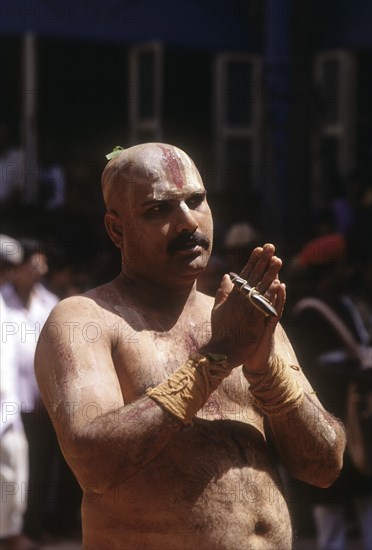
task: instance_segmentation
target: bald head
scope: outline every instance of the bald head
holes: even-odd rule
[[[108,211],[115,210],[118,201],[122,202],[125,198],[126,191],[131,188],[144,182],[153,184],[155,194],[160,198],[162,193],[166,190],[165,182],[171,184],[175,192],[184,190],[195,185],[202,186],[202,181],[199,173],[193,161],[186,153],[174,146],[160,143],[147,143],[134,146],[124,150],[107,164],[102,175],[102,187],[104,200]]]

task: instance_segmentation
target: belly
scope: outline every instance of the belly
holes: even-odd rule
[[[186,550],[196,548],[200,550],[291,549],[291,529],[287,507],[283,496],[275,467],[268,457],[265,444],[260,433],[247,425],[230,421],[211,421],[196,420],[193,426],[180,432],[159,456],[129,480],[118,483],[111,492],[93,499],[85,498],[83,509],[84,549],[131,549],[152,550],[169,547],[175,550]]]

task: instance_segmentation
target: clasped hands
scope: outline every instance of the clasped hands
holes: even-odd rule
[[[274,331],[283,311],[286,294],[285,285],[279,281],[279,272],[282,265],[282,260],[275,255],[275,247],[271,244],[265,244],[264,246],[255,248],[240,275],[250,286],[255,288],[273,304],[277,312],[277,317],[265,317],[238,289],[232,282],[229,276],[225,275],[217,292],[211,318],[212,331],[211,338],[206,347],[206,351],[225,354],[229,365],[233,367],[243,365],[252,373],[264,372],[267,368],[269,359],[273,346]]]

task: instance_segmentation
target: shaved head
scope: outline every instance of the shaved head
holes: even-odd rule
[[[181,192],[190,187],[191,191],[194,185],[203,186],[200,175],[192,159],[183,151],[175,146],[159,143],[147,143],[134,146],[122,151],[106,165],[102,175],[102,187],[105,204],[108,211],[115,210],[119,200],[122,204],[126,198],[125,191],[142,182],[152,183],[154,188],[154,195],[160,198],[165,191],[164,181],[171,182],[174,189]],[[163,181],[163,185],[158,184]]]
[[[160,143],[145,143],[123,150],[108,163],[102,175],[102,188],[106,206],[105,225],[111,239],[121,251],[123,273],[134,273],[144,279],[174,286],[189,286],[194,284],[196,275],[203,271],[208,261],[213,240],[213,223],[211,214],[206,198],[206,192],[200,175],[194,163],[186,153],[174,146]]]

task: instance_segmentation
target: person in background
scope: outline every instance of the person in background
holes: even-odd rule
[[[6,118],[0,116],[0,208],[9,207],[19,200],[20,194],[24,187],[25,171],[25,160],[24,151],[16,145],[14,135],[13,126]]]
[[[8,335],[17,327],[17,323],[13,320],[1,295],[0,296],[1,340],[0,355],[0,373],[1,377],[0,392],[1,417],[0,424],[0,472],[1,494],[0,533],[0,547],[7,550],[31,550],[35,548],[34,544],[23,535],[23,520],[26,507],[26,497],[25,492],[28,482],[28,446],[21,417],[21,400],[19,392],[17,357],[18,350],[14,340]],[[11,283],[16,266],[20,265],[23,260],[23,250],[20,242],[7,235],[0,234],[0,289],[4,284]]]
[[[36,541],[43,537],[45,509],[48,503],[48,492],[50,488],[50,480],[48,476],[51,466],[51,450],[55,444],[54,433],[51,424],[42,404],[34,372],[34,355],[37,342],[42,328],[51,310],[59,302],[58,298],[44,287],[42,280],[48,269],[47,259],[39,241],[31,239],[20,239],[24,253],[22,262],[17,265],[10,280],[1,287],[0,294],[6,308],[1,322],[7,326],[7,341],[16,348],[16,364],[18,376],[18,393],[22,419],[28,443],[29,455],[29,480],[24,490],[27,497],[27,506],[24,518],[24,534]]]
[[[349,291],[349,284],[353,269],[348,260],[347,242],[342,234],[333,232],[311,240],[302,249],[292,267],[292,279],[296,277],[302,282],[298,286],[302,292],[289,313],[289,322],[286,327],[295,346],[300,361],[307,376],[326,408],[349,426],[348,419],[349,392],[353,387],[371,391],[372,373],[370,336]],[[326,489],[312,488],[310,496],[319,550],[345,550],[348,536],[348,522],[353,519],[359,530],[364,550],[372,550],[372,478],[368,471],[372,473],[372,464],[362,471],[353,461],[353,434],[348,430],[348,445],[341,474],[333,486]]]
[[[241,270],[247,257],[249,257],[255,247],[257,247],[262,241],[262,237],[259,231],[247,222],[233,223],[228,229],[224,238],[223,247],[224,257],[228,271],[239,273]]]
[[[54,144],[52,139],[46,139],[43,147],[39,152],[40,165],[38,171],[38,201],[40,206],[45,209],[53,212],[57,209],[64,207],[66,198],[65,188],[66,190],[65,173],[62,164],[58,156],[58,149]]]

